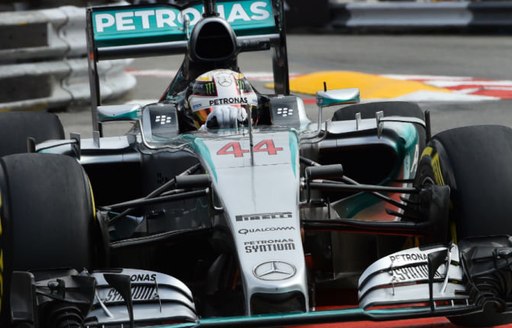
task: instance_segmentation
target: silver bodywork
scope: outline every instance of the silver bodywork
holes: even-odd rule
[[[434,301],[446,301],[461,304],[465,304],[468,299],[465,286],[463,282],[464,277],[460,262],[460,256],[456,244],[449,247],[437,247],[424,250],[417,248],[412,248],[395,253],[380,259],[367,268],[359,280],[359,294],[360,306],[365,309],[374,306],[406,304],[428,302],[431,296]],[[432,295],[429,294],[429,255],[439,252],[446,252],[443,263],[438,267],[433,275]]]
[[[151,271],[128,269],[124,269],[118,272],[114,271],[96,272],[90,275],[96,279],[96,293],[93,307],[86,320],[95,321],[100,325],[121,324],[130,321],[125,300],[115,288],[111,287],[105,278],[105,274],[110,274],[114,273],[130,277],[135,322],[162,321],[167,320],[196,321],[195,306],[191,291],[180,281],[170,276]]]
[[[297,134],[291,131],[255,133],[254,144],[266,148],[261,151],[255,151],[251,154],[248,136],[205,138],[196,137],[192,142],[193,147],[197,152],[212,178],[215,192],[224,211],[225,218],[236,247],[245,293],[247,314],[251,313],[250,305],[252,296],[256,293],[275,294],[296,291],[302,293],[307,301],[307,284],[299,216],[299,185],[300,177],[298,155],[298,143]],[[240,147],[242,154],[233,154],[221,151],[229,148]]]

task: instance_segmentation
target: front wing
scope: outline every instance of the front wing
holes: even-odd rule
[[[362,274],[359,283],[360,307],[354,307],[299,313],[287,313],[232,317],[200,318],[196,312],[192,293],[181,281],[167,275],[150,271],[129,269],[79,273],[75,271],[46,272],[42,273],[14,272],[11,285],[11,305],[14,323],[28,323],[37,328],[64,308],[83,320],[87,327],[113,327],[122,324],[134,324],[139,327],[254,327],[368,320],[376,321],[462,315],[482,311],[491,301],[503,313],[512,311],[511,297],[507,281],[512,281],[510,266],[512,255],[512,239],[507,236],[501,236],[462,241],[459,245],[441,245],[425,248],[413,248],[389,255],[375,262]]]

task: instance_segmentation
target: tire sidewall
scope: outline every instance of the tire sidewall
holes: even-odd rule
[[[92,267],[93,261],[94,205],[88,179],[82,167],[73,158],[61,155],[37,154],[16,154],[0,158],[0,195],[2,202],[0,222],[2,228],[0,236],[0,254],[2,254],[1,280],[3,284],[1,291],[0,326],[6,325],[9,321],[11,273],[15,270],[40,270],[60,268],[71,268],[79,270]],[[24,206],[35,210],[31,215],[25,210]],[[58,167],[62,172],[49,173]],[[20,197],[25,189],[28,197]],[[40,190],[35,193],[30,189],[36,189]],[[17,195],[17,199],[11,199]]]

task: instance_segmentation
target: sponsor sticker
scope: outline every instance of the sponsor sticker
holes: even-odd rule
[[[256,214],[238,215],[234,218],[237,222],[252,221],[271,220],[278,219],[285,219],[292,218],[292,213],[290,212],[277,212],[275,213],[264,213]]]
[[[399,281],[403,281],[418,280],[428,279],[428,275],[429,271],[427,265],[420,265],[418,266],[405,267],[397,268],[393,268],[392,273],[393,277]],[[436,271],[434,278],[443,278],[440,273]]]
[[[255,267],[253,271],[255,277],[262,280],[269,281],[279,281],[288,279],[292,277],[296,274],[296,268],[291,264],[281,261],[268,261],[270,262],[265,262]]]
[[[220,98],[214,99],[209,101],[209,105],[212,106],[222,105],[231,104],[248,104],[248,100],[247,97],[230,97],[228,98]]]
[[[130,281],[133,282],[154,282],[156,279],[156,274],[152,273],[154,274],[139,273],[141,274],[134,274],[130,276]]]
[[[92,21],[95,40],[131,38],[138,39],[145,36],[154,37],[158,35],[169,41],[172,37],[176,40],[185,39],[184,21],[188,21],[190,28],[200,21],[204,11],[202,3],[197,3],[182,9],[172,5],[144,6],[133,7],[129,6],[123,7],[95,9],[92,14]],[[271,0],[260,0],[254,1],[247,0],[243,1],[228,1],[217,3],[217,11],[220,17],[224,18],[234,29],[237,34],[246,35],[252,31],[256,33],[274,32],[275,28],[275,22],[273,17]]]
[[[232,85],[233,81],[231,74],[219,74],[217,77],[217,83],[223,87],[228,87]]]
[[[422,253],[404,253],[402,254],[396,254],[389,256],[389,257],[392,262],[399,261],[428,261],[428,254]]]
[[[274,252],[295,250],[295,244],[293,239],[290,238],[286,239],[278,239],[264,240],[252,241],[244,242],[245,253],[255,253]]]
[[[163,115],[157,115],[155,118],[155,124],[158,124],[163,125],[172,123],[172,118],[171,116]]]
[[[132,298],[133,301],[148,301],[153,300],[158,297],[155,291],[155,287],[151,286],[136,286],[131,288]],[[123,297],[114,289],[112,288],[108,290],[105,298],[103,298],[103,302],[107,303],[120,302],[124,302]]]
[[[147,301],[151,300],[155,298],[155,289],[154,284],[158,276],[154,273],[138,273],[130,275],[130,281],[135,284],[140,283],[152,283],[149,285],[145,284],[141,285],[132,285],[131,292],[133,301]],[[110,288],[106,294],[104,294],[103,301],[107,303],[118,302],[124,301],[122,297],[114,288]]]
[[[296,230],[295,227],[291,226],[287,226],[285,227],[270,227],[262,228],[244,229],[240,229],[239,228],[238,233],[244,235],[255,233],[273,232],[276,231],[292,231]]]

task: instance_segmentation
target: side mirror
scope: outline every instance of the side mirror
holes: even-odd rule
[[[322,114],[322,109],[325,107],[347,104],[354,104],[360,102],[360,90],[357,88],[349,88],[347,89],[337,89],[325,91],[321,91],[317,92],[316,97],[317,104],[319,108],[318,113],[318,121],[317,135],[320,135],[321,129],[321,125],[323,121]]]
[[[141,105],[126,104],[128,105],[116,105],[98,106],[98,118],[100,122],[121,121],[133,121],[137,120],[140,116],[141,110]]]
[[[322,108],[326,107],[347,104],[354,104],[360,102],[360,90],[357,88],[350,88],[348,89],[339,89],[324,91],[319,91],[316,95],[317,105]]]

